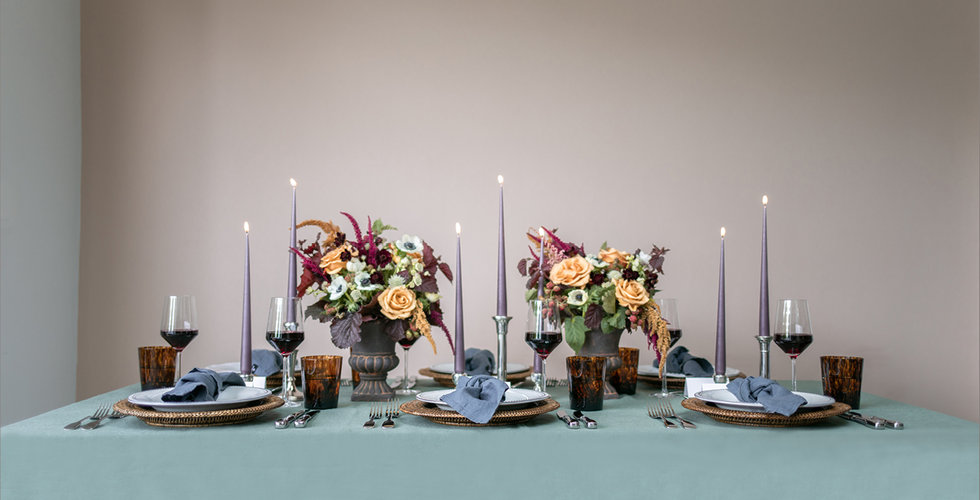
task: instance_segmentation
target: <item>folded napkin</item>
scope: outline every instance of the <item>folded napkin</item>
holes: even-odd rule
[[[707,359],[693,356],[685,346],[678,346],[667,355],[665,367],[665,372],[676,373],[682,373],[687,376],[698,377],[708,377],[714,375],[714,370],[712,365]]]
[[[475,348],[469,348],[465,350],[465,373],[470,376],[479,375],[490,375],[494,374],[495,365],[493,353],[488,350],[483,350]]]
[[[262,349],[264,350],[252,350],[252,373],[257,376],[266,377],[281,372],[283,363],[282,356],[275,351]]]
[[[505,392],[509,389],[507,384],[500,380],[487,375],[461,376],[456,390],[439,398],[472,422],[483,424],[489,422],[499,405],[503,401]]]
[[[796,412],[799,407],[806,403],[806,399],[793,393],[772,380],[765,378],[751,376],[743,379],[736,379],[728,383],[727,388],[739,401],[753,403],[757,402],[763,405],[764,409],[768,412],[781,414],[785,416],[789,416]]]
[[[233,372],[225,372],[219,373],[211,370],[194,368],[187,374],[181,377],[173,389],[163,394],[161,398],[166,402],[192,402],[214,401],[225,388],[231,386],[245,386],[244,382],[238,374]]]

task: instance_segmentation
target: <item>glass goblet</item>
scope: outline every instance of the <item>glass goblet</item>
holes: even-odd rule
[[[176,351],[175,373],[174,386],[181,376],[181,353],[184,349],[199,333],[198,328],[195,296],[189,295],[181,296],[170,296],[166,297],[162,316],[160,332],[163,339],[167,341]]]
[[[655,299],[655,303],[659,306],[662,318],[668,323],[667,328],[670,338],[670,342],[669,347],[672,348],[680,339],[682,335],[677,309],[677,299],[666,298],[664,299]],[[667,387],[666,369],[661,379],[661,390],[650,395],[660,398],[667,398],[680,393],[669,391]]]
[[[289,394],[289,388],[295,387],[294,377],[292,369],[292,357],[293,353],[305,339],[305,335],[302,320],[302,304],[300,298],[292,298],[274,297],[271,301],[266,331],[266,339],[283,357],[283,367],[281,397],[285,402],[284,407],[297,407],[303,399],[302,393],[296,390],[296,394]]]
[[[792,390],[796,392],[797,388],[796,362],[797,358],[813,341],[813,336],[807,302],[805,299],[784,299],[779,302],[773,339],[776,345],[791,357]]]
[[[562,325],[558,306],[555,301],[544,299],[529,300],[525,341],[534,351],[536,356],[542,360],[541,376],[542,386],[546,393],[546,360],[549,355],[562,342],[562,335],[561,331]]]

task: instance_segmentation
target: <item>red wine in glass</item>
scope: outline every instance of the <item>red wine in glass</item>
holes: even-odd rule
[[[401,347],[406,350],[410,348],[417,341],[418,341],[421,335],[417,335],[410,338],[406,336],[399,340],[398,342]]]
[[[670,347],[672,347],[679,341],[682,336],[682,329],[672,329],[668,328],[668,331],[670,339]]]
[[[562,340],[562,335],[558,332],[542,332],[539,334],[536,332],[527,332],[525,338],[526,342],[542,359],[546,359],[554,349],[558,347]]]
[[[269,331],[266,335],[266,339],[282,356],[287,356],[297,349],[300,344],[304,341],[305,335],[303,331]]]
[[[198,335],[199,331],[197,330],[171,330],[163,331],[160,332],[163,339],[177,351],[181,351]]]
[[[410,382],[408,370],[407,354],[412,345],[420,339],[422,335],[415,335],[410,338],[406,335],[397,342],[403,349],[403,357],[402,361],[403,367],[403,375],[401,383],[395,391],[396,394],[401,395],[413,395],[418,393],[419,391],[411,389],[411,385],[414,384]]]
[[[774,342],[787,354],[794,358],[800,355],[813,341],[813,334],[777,334],[774,335]]]

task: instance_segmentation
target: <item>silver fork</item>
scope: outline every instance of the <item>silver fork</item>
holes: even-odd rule
[[[385,412],[386,420],[382,424],[382,428],[394,428],[396,423],[392,420],[395,413],[395,402],[393,401],[387,405]]]
[[[648,403],[648,414],[651,418],[656,419],[660,419],[664,424],[665,428],[675,428],[678,426],[660,414],[660,409],[655,407],[650,403]]]
[[[91,430],[96,428],[100,425],[103,420],[108,419],[116,419],[124,417],[125,415],[114,410],[112,412],[102,416],[95,420],[91,422],[85,424],[81,426],[82,429]]]
[[[91,419],[93,420],[99,418],[104,414],[108,412],[109,408],[108,404],[101,404],[98,408],[93,414],[82,419],[76,422],[71,423],[65,426],[64,429],[69,430],[74,430],[78,428],[87,420]]]
[[[664,403],[666,403],[667,417],[671,417],[681,422],[681,424],[684,429],[695,429],[697,428],[695,424],[684,419],[678,416],[674,410],[669,400]]]
[[[381,418],[382,409],[380,403],[371,403],[370,410],[370,419],[363,424],[363,428],[373,428],[375,425],[375,419]]]

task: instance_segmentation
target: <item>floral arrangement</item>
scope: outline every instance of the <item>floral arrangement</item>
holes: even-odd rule
[[[622,252],[603,243],[598,254],[586,254],[583,245],[569,244],[558,238],[553,230],[544,229],[545,238],[532,231],[528,232],[531,256],[518,261],[519,273],[528,278],[526,300],[537,298],[539,278],[546,278],[542,299],[556,302],[562,315],[566,342],[577,352],[584,343],[586,331],[599,329],[604,333],[640,328],[645,333],[649,346],[656,346],[663,364],[669,344],[669,336],[658,306],[651,298],[657,291],[656,286],[667,249],[654,245],[649,253],[638,250],[632,253]]]
[[[366,321],[382,321],[385,331],[393,341],[425,335],[435,352],[436,346],[431,334],[432,324],[442,328],[453,350],[452,340],[444,323],[436,274],[440,272],[451,282],[453,278],[449,266],[433,253],[433,249],[419,237],[405,234],[400,240],[390,242],[381,237],[384,232],[398,229],[368,217],[367,232],[363,234],[354,216],[341,212],[352,224],[355,238],[351,239],[332,222],[308,220],[298,224],[297,228],[312,226],[322,230],[313,242],[299,241],[299,249],[291,249],[303,260],[303,271],[297,292],[300,297],[309,295],[317,300],[306,309],[306,317],[330,324],[332,341],[337,347],[347,348],[361,340],[361,326]]]

